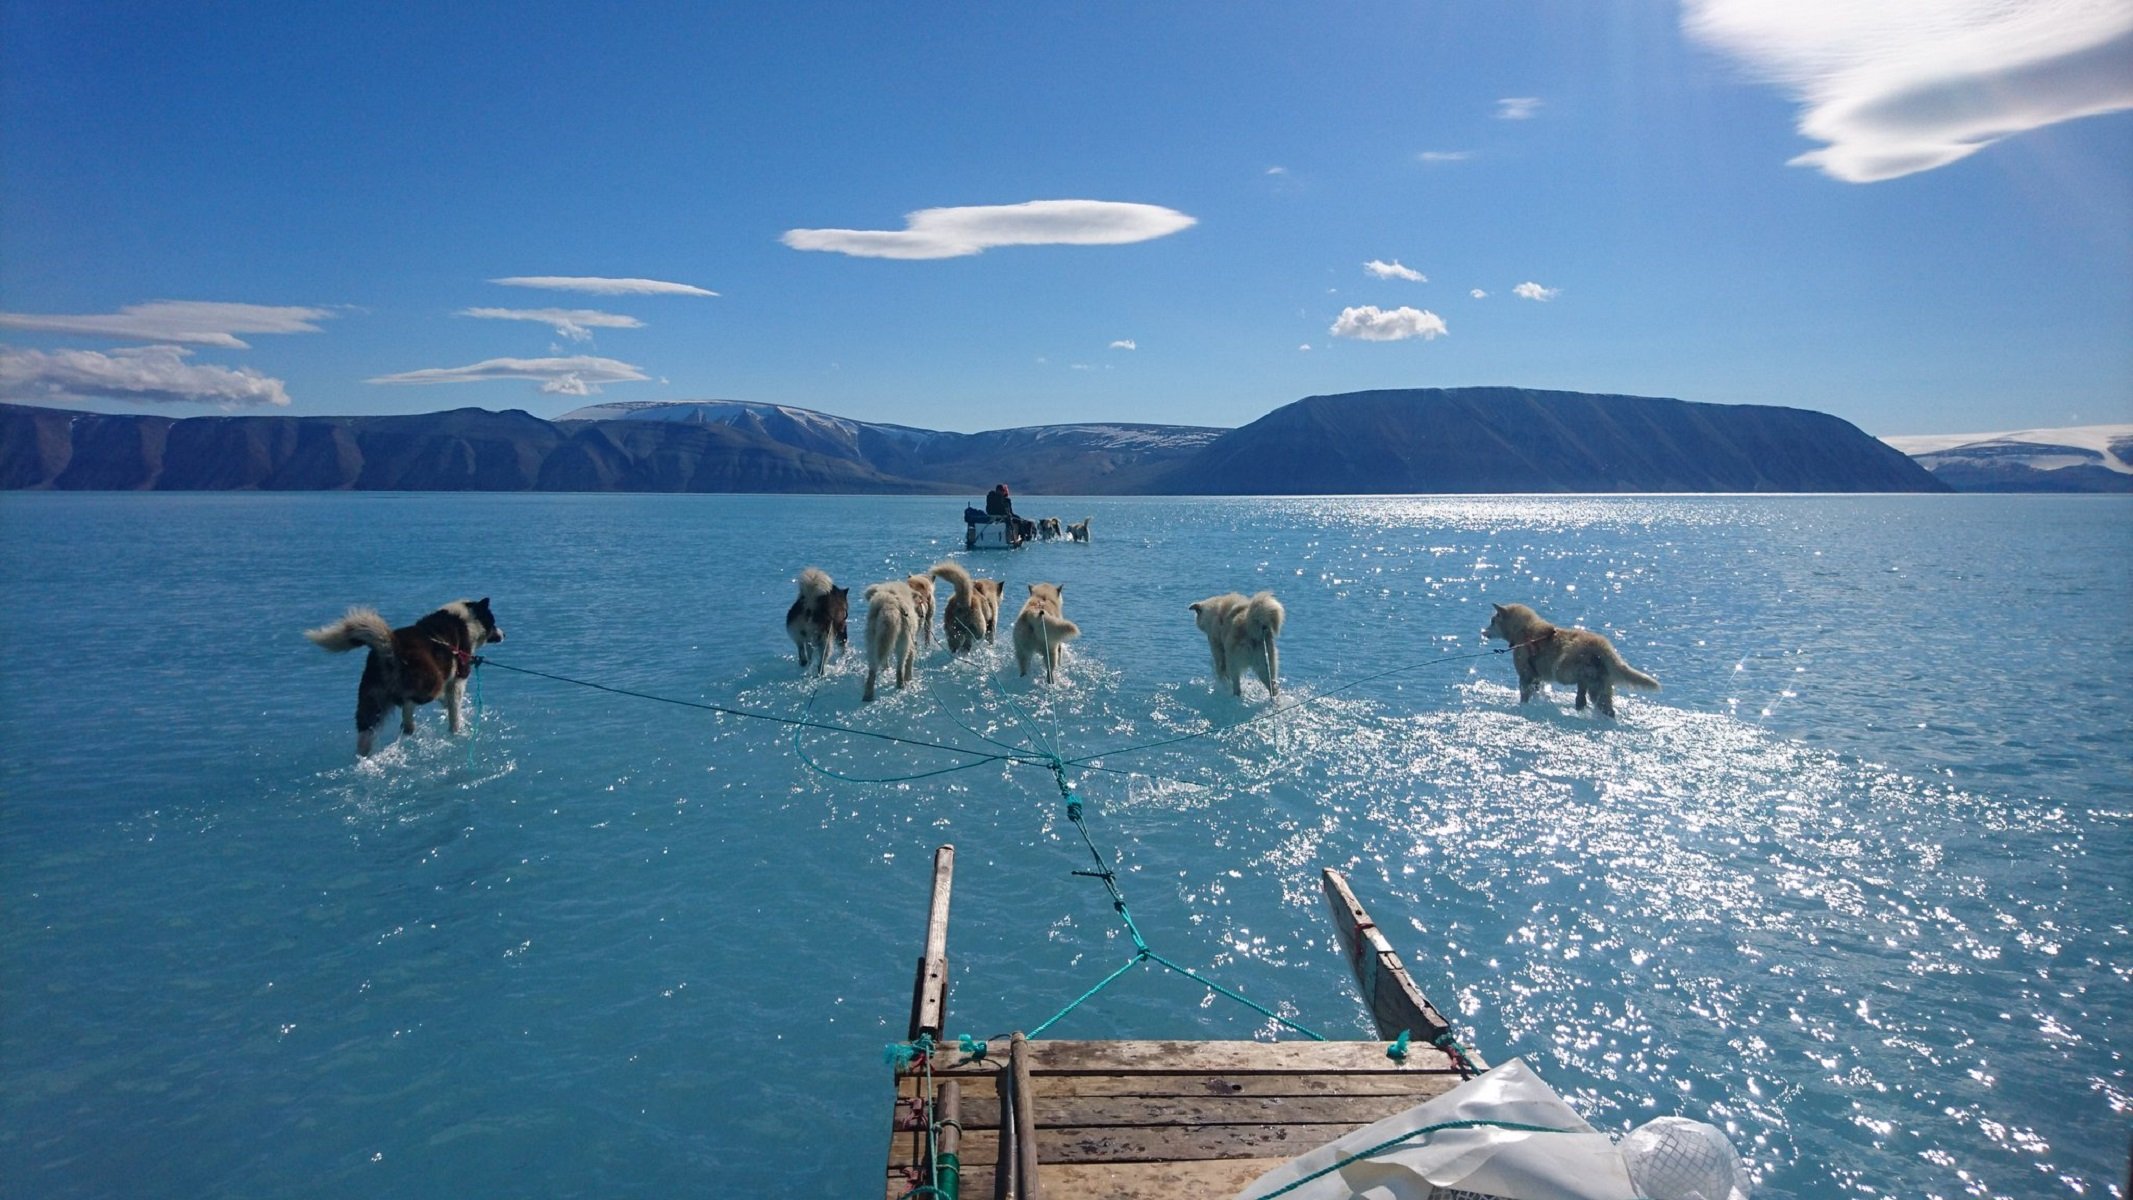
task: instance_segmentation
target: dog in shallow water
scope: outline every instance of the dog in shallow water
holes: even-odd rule
[[[1065,527],[1071,541],[1086,543],[1090,542],[1090,524],[1091,518],[1086,517],[1080,522],[1072,524]]]
[[[1555,627],[1524,604],[1497,605],[1483,636],[1508,641],[1520,686],[1520,703],[1528,701],[1544,684],[1550,682],[1577,686],[1576,708],[1582,712],[1589,700],[1603,715],[1614,717],[1613,689],[1619,683],[1641,690],[1659,691],[1660,681],[1629,666],[1605,636],[1582,629]]]
[[[893,669],[897,688],[901,690],[911,681],[915,667],[916,645],[919,628],[916,607],[911,587],[907,579],[869,585],[864,596],[867,601],[866,646],[868,666],[862,700],[871,701],[875,696],[877,674],[886,667]]]
[[[930,574],[915,574],[907,577],[906,582],[912,593],[914,609],[918,623],[919,639],[924,646],[930,648],[934,614],[936,606],[935,600],[934,579]]]
[[[407,627],[394,629],[371,607],[354,607],[338,622],[307,631],[305,637],[328,651],[339,653],[366,646],[370,651],[360,680],[355,718],[358,756],[370,755],[377,730],[393,706],[400,708],[402,735],[413,735],[415,708],[443,697],[447,708],[449,731],[457,735],[463,728],[461,702],[475,656],[483,645],[504,640],[486,598],[451,602]]]
[[[1012,637],[1019,675],[1028,675],[1031,659],[1042,659],[1047,683],[1055,681],[1063,642],[1079,636],[1081,631],[1074,623],[1062,617],[1063,586],[1040,582],[1028,584],[1030,594],[1014,623]]]
[[[797,597],[786,613],[786,630],[795,644],[801,673],[824,674],[831,658],[848,644],[849,589],[835,587],[830,575],[811,565],[797,576]]]
[[[952,561],[942,561],[929,570],[934,578],[948,581],[955,591],[942,607],[942,623],[948,647],[952,653],[961,654],[973,648],[979,637],[990,643],[995,640],[998,615],[1004,590],[1004,582],[999,580],[973,579],[964,567]]]
[[[1190,604],[1198,628],[1208,637],[1215,677],[1228,683],[1234,695],[1241,696],[1241,680],[1247,669],[1259,677],[1271,696],[1279,696],[1278,637],[1285,619],[1285,610],[1270,592],[1262,591],[1249,598],[1232,592]]]
[[[1038,520],[1038,528],[1041,539],[1045,541],[1054,540],[1062,536],[1062,525],[1057,517],[1046,517]]]

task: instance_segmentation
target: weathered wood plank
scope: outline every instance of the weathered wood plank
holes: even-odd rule
[[[1061,1163],[1190,1161],[1273,1156],[1288,1157],[1301,1154],[1355,1130],[1359,1126],[1342,1123],[1318,1124],[1301,1123],[1248,1126],[1160,1126],[1141,1129],[1114,1127],[1064,1127],[1040,1131],[1046,1186]],[[964,1134],[962,1155],[973,1171],[988,1163],[998,1164],[1000,1135],[997,1130],[972,1128]],[[892,1168],[918,1160],[899,1158],[891,1161]]]
[[[1012,1165],[1014,1173],[1013,1195],[1019,1200],[1041,1200],[1040,1159],[1036,1117],[1031,1080],[1031,1046],[1022,1033],[1017,1031],[1011,1037],[1009,1064],[1012,1102],[1013,1152],[1011,1159],[1004,1154],[998,1164],[1002,1168]]]
[[[1172,1074],[1215,1073],[1256,1075],[1291,1073],[1415,1074],[1456,1069],[1444,1051],[1416,1044],[1403,1064],[1387,1058],[1383,1042],[1129,1041],[1040,1041],[1029,1042],[1033,1074],[1121,1074],[1144,1071]],[[996,1073],[1004,1056],[997,1047],[983,1061],[974,1061],[953,1046],[942,1047],[932,1066],[937,1077]]]
[[[1102,1197],[1108,1200],[1192,1200],[1235,1195],[1263,1174],[1288,1161],[1284,1157],[1162,1163],[1104,1164],[1052,1164],[1046,1168],[1046,1185],[1060,1197]],[[994,1186],[991,1166],[965,1173],[961,1192],[965,1196],[989,1196]],[[911,1189],[904,1175],[891,1173],[884,1200],[897,1200]]]
[[[1341,943],[1347,953],[1365,1004],[1381,1036],[1391,1040],[1404,1030],[1411,1034],[1415,1042],[1424,1043],[1451,1026],[1442,1013],[1425,997],[1390,944],[1361,905],[1341,873],[1331,867],[1322,870],[1322,886]],[[1487,1062],[1477,1053],[1468,1056],[1476,1070],[1486,1070]]]
[[[1034,1075],[1032,1084],[1040,1105],[1048,1097],[1088,1096],[1093,1097],[1346,1096],[1401,1095],[1429,1098],[1459,1083],[1456,1077],[1433,1073],[1401,1072],[1371,1073],[1239,1075],[1136,1072],[1116,1075]],[[899,1077],[898,1096],[917,1096],[921,1083],[915,1075]]]
[[[939,1039],[945,1026],[945,1007],[947,988],[947,937],[955,851],[952,844],[944,844],[936,849],[925,948],[917,967],[908,1037],[913,1041],[925,1033]]]
[[[1450,1089],[1458,1082],[1454,1076],[1436,1076],[1439,1086],[1417,1093],[1346,1096],[1047,1096],[1039,1087],[1032,1104],[1041,1143],[1047,1129],[1068,1126],[1080,1127],[1300,1123],[1346,1123],[1359,1126],[1383,1119]],[[964,1120],[971,1128],[999,1126],[999,1103],[994,1097],[974,1092],[963,1103]]]

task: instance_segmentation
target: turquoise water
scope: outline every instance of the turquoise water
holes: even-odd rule
[[[1056,689],[1018,682],[1004,650],[952,663],[937,643],[911,689],[863,707],[848,665],[816,692],[796,677],[781,617],[801,565],[857,586],[928,566],[960,545],[955,499],[543,496],[9,495],[0,498],[0,1175],[19,1196],[877,1195],[889,1113],[881,1046],[902,1036],[934,845],[958,844],[950,1027],[983,1035],[1036,1025],[1130,953],[1044,771],[994,763],[909,784],[846,784],[808,767],[783,728],[485,669],[475,737],[450,741],[433,706],[418,736],[357,765],[349,721],[360,660],[320,654],[300,634],[360,601],[403,623],[454,597],[489,595],[508,638],[495,660],[655,693],[976,746],[1047,739],[1080,754],[1221,726],[1220,735],[1100,761],[1081,788],[1155,949],[1335,1036],[1370,1036],[1315,890],[1320,866],[1344,867],[1423,985],[1492,1059],[1521,1054],[1604,1129],[1678,1112],[1728,1127],[1768,1196],[2116,1196],[2128,1140],[2133,713],[2133,503],[2054,497],[1026,500],[1032,514],[1093,515],[1094,540],[978,557],[981,573],[1064,582],[1066,613],[1084,628]],[[1521,710],[1505,657],[1473,657],[1492,601],[1525,601],[1561,621],[1603,629],[1665,692],[1627,695],[1614,725],[1574,713],[1564,692]],[[1189,601],[1269,586],[1287,603],[1284,711],[1215,693]],[[1268,1021],[1177,978],[1135,972],[1053,1030],[1062,1037],[1266,1037]],[[830,772],[916,774],[967,759],[811,732],[800,749]]]

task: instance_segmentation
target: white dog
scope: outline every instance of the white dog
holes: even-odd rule
[[[1028,675],[1031,658],[1042,658],[1047,683],[1055,681],[1062,644],[1082,632],[1074,623],[1062,618],[1062,586],[1042,582],[1029,584],[1029,595],[1013,626],[1013,643],[1019,675]]]
[[[864,594],[868,604],[866,639],[868,666],[863,701],[874,699],[877,674],[885,667],[893,667],[898,690],[909,684],[914,672],[919,621],[911,587],[904,579],[870,585]]]
[[[1235,695],[1241,696],[1241,681],[1246,669],[1257,675],[1272,696],[1279,696],[1278,639],[1285,617],[1285,610],[1270,592],[1262,591],[1248,598],[1235,592],[1216,596],[1189,605],[1199,628],[1208,638],[1216,678],[1227,681]]]

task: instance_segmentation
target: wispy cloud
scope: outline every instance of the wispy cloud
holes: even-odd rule
[[[1891,179],[1955,162],[2003,138],[2064,120],[2133,107],[2133,7],[2120,0],[1940,0],[1930,3],[1786,3],[1773,0],[1686,0],[1683,23],[1689,35],[1738,59],[1759,77],[1788,89],[1803,102],[1798,132],[1827,145],[1791,159],[1842,181],[1861,183]]]
[[[1445,322],[1433,312],[1406,307],[1382,311],[1374,306],[1345,308],[1329,331],[1333,336],[1372,341],[1395,341],[1416,338],[1431,340],[1449,333]]]
[[[1119,339],[1109,343],[1108,349],[1131,351],[1137,350],[1137,341],[1130,339]]]
[[[1513,287],[1513,294],[1521,298],[1534,301],[1548,301],[1560,294],[1560,289],[1545,287],[1535,282],[1527,281]]]
[[[582,342],[590,339],[593,328],[642,328],[643,322],[632,316],[602,312],[598,310],[470,308],[459,311],[456,315],[465,317],[536,322],[548,325],[559,335],[569,340]]]
[[[1111,245],[1141,242],[1175,233],[1197,223],[1195,218],[1171,209],[1149,204],[1085,200],[1040,200],[1008,205],[924,209],[907,215],[904,230],[792,229],[781,237],[784,244],[798,250],[830,251],[854,256],[897,259],[934,259],[974,255],[991,248],[1016,245]]]
[[[126,306],[113,314],[48,315],[42,314],[0,313],[0,327],[33,331],[240,349],[249,347],[237,334],[320,332],[314,321],[333,317],[333,310],[313,307],[267,306],[241,303],[163,300]]]
[[[1277,165],[1268,167],[1265,171],[1265,174],[1271,176],[1279,176],[1289,174],[1289,169],[1284,166]]]
[[[1418,161],[1429,164],[1450,163],[1467,161],[1474,156],[1471,151],[1438,151],[1432,150],[1419,152],[1416,156]]]
[[[120,348],[107,353],[82,350],[39,351],[0,347],[0,399],[30,403],[112,399],[140,403],[201,403],[227,408],[289,405],[284,383],[248,368],[233,368],[187,363],[193,351],[175,344]]]
[[[1524,120],[1532,118],[1543,105],[1543,101],[1536,97],[1507,97],[1498,99],[1495,116],[1499,119],[1508,120]]]
[[[1470,296],[1475,299],[1483,299],[1487,297],[1488,293],[1482,289],[1476,288],[1470,290]]]
[[[1427,282],[1427,278],[1420,272],[1405,266],[1396,260],[1389,262],[1374,259],[1363,263],[1364,271],[1374,277],[1380,279],[1397,279],[1415,282]]]
[[[373,378],[368,383],[414,385],[480,382],[505,379],[525,379],[539,382],[542,393],[568,395],[597,395],[605,384],[647,380],[640,368],[614,359],[588,356],[571,356],[534,359],[496,358],[461,367],[424,369]]]
[[[491,279],[492,283],[509,286],[578,292],[605,295],[678,295],[716,297],[721,293],[688,284],[638,278],[544,276],[519,276]]]

